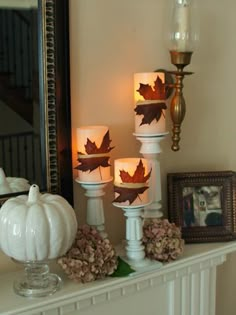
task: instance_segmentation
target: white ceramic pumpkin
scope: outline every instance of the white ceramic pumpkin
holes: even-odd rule
[[[77,220],[73,209],[67,201],[61,196],[47,193],[40,194],[38,185],[31,185],[29,195],[20,195],[16,197],[8,199],[3,205],[0,211],[0,247],[5,254],[19,261],[39,261],[57,258],[66,253],[74,241],[77,229]]]

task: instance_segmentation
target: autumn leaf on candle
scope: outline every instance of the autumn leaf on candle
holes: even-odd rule
[[[156,119],[157,123],[161,117],[162,113],[164,115],[163,109],[164,110],[168,109],[165,103],[152,103],[150,104],[140,104],[136,106],[134,110],[136,113],[136,115],[143,115],[143,117],[141,121],[140,126],[145,124],[149,124],[149,125]]]
[[[136,91],[146,100],[165,100],[166,98],[166,86],[159,77],[158,75],[156,79],[154,82],[154,87],[153,87],[148,84],[139,83],[140,85],[138,90]]]
[[[104,136],[100,147],[98,148],[95,142],[93,142],[88,138],[87,137],[87,142],[85,145],[85,150],[87,154],[94,154],[107,153],[111,151],[114,147],[110,147],[111,139],[110,141],[109,131],[109,129]],[[79,154],[84,154],[80,152],[79,152]]]
[[[85,149],[86,155],[80,152],[77,153],[81,156],[77,159],[80,164],[75,168],[82,171],[84,172],[89,171],[91,171],[90,172],[101,166],[102,167],[108,167],[110,166],[109,161],[109,156],[106,156],[105,154],[111,151],[114,147],[111,147],[110,144],[111,142],[109,134],[109,129],[104,136],[100,147],[97,147],[96,143],[91,141],[88,137],[87,139],[87,143],[85,145]],[[94,155],[90,157],[89,156],[89,155]],[[105,155],[103,157],[102,154],[104,154]]]
[[[88,171],[92,172],[92,171],[101,166],[102,167],[108,167],[110,166],[109,161],[109,157],[108,156],[104,156],[102,157],[81,158],[78,158],[78,162],[81,163],[75,168],[84,172]]]
[[[145,192],[148,188],[148,186],[141,187],[137,188],[128,188],[124,187],[114,186],[114,192],[118,193],[120,195],[114,199],[114,202],[120,203],[122,202],[129,201],[129,204],[132,204],[137,197],[141,194]]]
[[[150,171],[145,177],[145,168],[144,168],[142,160],[140,158],[139,164],[138,164],[134,173],[132,176],[128,172],[124,170],[120,170],[120,176],[123,183],[146,183],[148,179],[149,179],[151,174],[151,169]]]
[[[114,191],[119,194],[119,196],[115,198],[114,202],[119,202],[117,203],[128,201],[131,205],[137,197],[148,189],[148,186],[134,187],[122,187],[114,185]],[[151,174],[151,169],[150,171],[146,176],[145,173],[145,169],[143,165],[141,158],[139,162],[139,163],[133,175],[130,175],[128,171],[120,170],[120,176],[123,183],[146,183],[149,178],[150,178]]]

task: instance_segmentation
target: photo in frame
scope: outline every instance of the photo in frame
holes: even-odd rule
[[[182,232],[182,236],[186,243],[219,242],[232,240],[236,239],[236,172],[230,171],[218,171],[216,172],[199,172],[171,173],[167,174],[168,215],[170,221],[181,227]]]

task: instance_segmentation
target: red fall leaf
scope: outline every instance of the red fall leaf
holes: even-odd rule
[[[111,139],[110,141],[109,131],[109,129],[104,136],[100,147],[98,148],[95,142],[93,142],[88,138],[87,137],[87,142],[85,145],[85,152],[88,154],[94,154],[107,153],[111,151],[114,147],[110,147]],[[83,155],[83,153],[79,152],[80,155]]]
[[[166,86],[159,77],[157,74],[157,77],[155,81],[154,82],[154,88],[153,88],[148,84],[144,84],[140,83],[139,89],[136,91],[146,100],[165,100],[166,98]]]
[[[148,189],[148,186],[146,186],[138,188],[130,188],[114,186],[114,191],[120,195],[114,199],[114,203],[115,202],[119,203],[127,201],[130,203],[128,204],[132,204],[137,197],[141,194]]]
[[[78,162],[81,163],[74,169],[76,169],[80,170],[84,172],[89,171],[91,172],[97,168],[101,166],[102,167],[106,167],[110,166],[109,161],[109,157],[107,156],[103,156],[105,157],[100,157],[82,158],[78,158]]]
[[[83,172],[90,171],[90,172],[101,166],[102,167],[106,167],[110,166],[109,161],[109,157],[104,155],[104,156],[83,157],[79,157],[78,160],[79,164],[80,165],[76,166],[76,169],[83,171]],[[114,147],[111,147],[110,144],[111,142],[109,134],[109,129],[104,136],[101,144],[100,147],[97,147],[96,143],[91,141],[88,137],[87,139],[87,143],[85,145],[85,151],[87,155],[105,154],[111,151]],[[84,153],[78,152],[79,155],[85,155]]]
[[[137,187],[133,188],[127,187],[114,186],[114,191],[119,194],[119,196],[115,198],[114,202],[119,202],[117,203],[128,201],[131,205],[137,197],[148,189],[148,186]],[[150,178],[151,174],[151,169],[150,171],[146,176],[145,173],[145,169],[143,165],[141,158],[140,160],[133,175],[131,175],[127,172],[123,170],[120,170],[120,176],[123,183],[146,183],[149,178]]]
[[[136,113],[136,115],[143,115],[143,117],[141,121],[140,126],[145,124],[149,124],[149,125],[155,120],[158,122],[161,117],[162,113],[164,115],[163,109],[164,110],[168,109],[167,108],[166,104],[164,102],[162,103],[154,103],[142,105],[142,104],[136,106],[134,110]]]

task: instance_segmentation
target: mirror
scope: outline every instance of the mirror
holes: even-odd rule
[[[18,0],[10,1],[0,0],[0,37],[2,36],[0,47],[0,108],[1,112],[0,125],[0,197],[2,201],[10,196],[26,192],[30,184],[36,183],[40,186],[40,190],[60,194],[72,204],[73,200],[72,192],[71,133],[70,106],[69,77],[69,42],[68,0],[32,0],[24,1]]]

